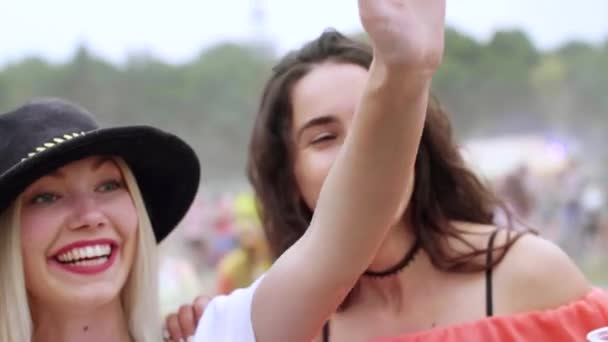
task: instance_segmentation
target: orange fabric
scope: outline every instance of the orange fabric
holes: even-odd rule
[[[417,333],[388,338],[377,339],[373,342],[403,342],[436,341],[448,342],[465,341],[470,342],[485,341],[586,341],[586,335],[591,331],[608,325],[608,292],[600,289],[593,289],[582,299],[555,309],[507,316],[498,316],[479,320],[472,322],[437,328]]]

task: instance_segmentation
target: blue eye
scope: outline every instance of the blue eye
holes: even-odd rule
[[[122,183],[118,181],[114,180],[110,181],[105,182],[97,188],[97,191],[102,192],[110,192],[122,188]]]
[[[32,198],[31,202],[29,203],[36,204],[49,204],[55,202],[59,197],[58,195],[51,193],[41,193]]]

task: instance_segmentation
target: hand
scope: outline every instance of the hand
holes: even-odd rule
[[[358,0],[361,23],[369,36],[374,48],[374,58],[388,66],[396,66],[404,68],[410,71],[434,72],[441,63],[444,46],[445,16],[446,0]]]
[[[177,313],[170,314],[166,317],[165,328],[165,339],[174,342],[183,341],[187,341],[188,338],[194,335],[197,325],[205,310],[211,298],[204,296],[198,296],[192,304],[182,305]]]

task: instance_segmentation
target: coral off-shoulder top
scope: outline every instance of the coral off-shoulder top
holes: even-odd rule
[[[581,299],[555,309],[504,316],[498,316],[490,317],[468,323],[459,324],[451,326],[440,327],[426,331],[394,337],[377,339],[373,342],[403,342],[436,341],[448,342],[463,341],[471,342],[482,341],[562,341],[566,342],[573,341],[585,341],[588,333],[597,329],[608,326],[608,291],[596,288],[592,290]]]

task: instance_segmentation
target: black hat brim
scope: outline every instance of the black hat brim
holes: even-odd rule
[[[157,243],[167,236],[186,214],[198,190],[200,178],[200,166],[198,158],[190,146],[178,137],[150,126],[129,126],[127,127],[104,128],[88,132],[84,135],[64,142],[28,158],[5,172],[0,178],[0,212],[6,209],[26,187],[41,177],[71,162],[95,155],[117,156],[123,158],[132,170],[142,194],[153,228]]]

